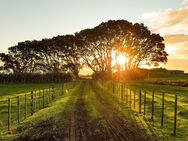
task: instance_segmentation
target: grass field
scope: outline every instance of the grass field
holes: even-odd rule
[[[99,140],[97,141],[121,140],[130,139],[134,137],[134,141],[145,140],[150,137],[137,126],[133,117],[129,116],[130,110],[110,93],[98,83],[84,82],[80,83],[71,90],[64,94],[60,99],[53,103],[48,107],[36,113],[32,116],[27,119],[16,128],[16,126],[13,130],[13,134],[9,135],[9,134],[2,135],[2,140],[9,140],[17,138],[22,141],[29,140],[42,140],[45,138],[50,141],[57,140],[61,138],[63,140],[69,139],[70,140]],[[135,138],[135,134],[137,135]]]
[[[140,123],[147,123],[142,125],[146,126],[144,128],[150,129],[162,140],[168,140],[187,141],[188,137],[186,125],[188,124],[188,87],[164,85],[149,84],[146,82],[125,82],[125,85],[128,89],[128,103],[129,107],[138,113],[139,109],[139,90],[142,90],[142,114],[138,114],[138,120],[141,120]],[[177,131],[177,135],[175,139],[172,135],[173,131],[174,113],[174,107],[175,93],[178,97],[178,104]],[[163,92],[165,96],[164,103],[164,126],[165,127],[161,128],[161,116],[162,110],[161,112],[162,102],[162,94]],[[154,102],[154,122],[151,121],[152,93],[153,89],[155,93]],[[143,116],[143,105],[144,101],[143,98],[144,94],[144,90],[146,90],[146,114],[147,115]],[[135,89],[136,91],[136,106],[134,110],[133,103],[133,93]],[[132,106],[130,106],[130,90],[132,94]],[[121,95],[118,95],[119,99],[120,99]]]
[[[154,81],[188,81],[188,74],[184,75],[186,74],[177,74],[173,75],[164,77],[150,77],[145,79],[145,80]]]
[[[62,84],[44,83],[33,84],[35,83],[31,84],[0,84],[0,98],[3,99],[1,98],[6,98],[10,96],[12,96],[23,93],[30,92],[32,91],[41,89],[46,88],[52,87],[52,85],[56,86],[60,86]]]
[[[123,82],[128,89],[128,101],[121,99],[121,92],[120,87],[116,84],[119,90],[113,94],[113,87],[112,82],[102,81],[103,82],[91,81],[82,82],[77,84],[71,89],[64,88],[66,93],[57,100],[48,105],[48,107],[39,111],[32,116],[31,116],[19,125],[14,126],[11,134],[2,133],[0,139],[5,140],[9,140],[17,138],[20,140],[27,140],[29,137],[31,140],[42,139],[46,136],[47,140],[70,139],[82,140],[93,138],[99,140],[119,140],[136,136],[143,138],[143,140],[150,140],[181,141],[188,141],[188,130],[186,127],[188,124],[188,87],[165,85],[161,85],[151,84],[145,81],[139,82]],[[177,130],[177,137],[172,136],[173,128],[174,106],[174,96],[176,93],[178,97],[178,107]],[[142,114],[138,114],[139,108],[138,104],[139,102],[139,90],[142,89],[142,97],[144,94],[144,90],[146,90],[146,116],[143,115],[143,99],[142,102]],[[165,93],[164,126],[165,127],[161,128],[161,109],[162,93]],[[151,121],[151,102],[152,98],[151,95],[153,90],[155,90],[154,115],[154,121]],[[133,107],[133,95],[132,95],[130,107],[130,92],[133,94],[134,88],[136,91],[136,108]],[[30,91],[27,88],[35,84],[27,84],[26,88],[20,87],[20,91],[17,86],[17,91],[23,92]],[[43,88],[45,86],[49,86],[52,84],[41,84],[41,86],[33,86],[37,89]],[[11,96],[11,91],[7,91],[6,97],[10,94]],[[15,95],[13,91],[12,95]]]
[[[47,106],[52,100],[52,87],[53,85],[55,94],[53,94],[53,97],[60,95],[62,88],[62,84],[9,84],[11,85],[6,84],[2,84],[1,86],[0,84],[1,89],[0,110],[0,127],[1,131],[7,131],[8,127],[8,111],[10,108],[11,112],[10,111],[11,115],[10,119],[11,119],[10,125],[11,127],[16,125],[21,121],[30,116],[31,116],[32,110],[32,108],[34,112],[38,111],[43,108]],[[10,101],[11,105],[9,109],[8,102],[8,98],[10,98],[11,102]],[[32,100],[31,95],[31,91],[33,91],[33,103]],[[31,106],[31,101],[33,104],[33,109]],[[18,104],[18,95],[19,97],[19,107]],[[44,92],[43,90],[44,87]]]

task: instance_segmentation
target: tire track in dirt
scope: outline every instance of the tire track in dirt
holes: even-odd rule
[[[148,135],[146,135],[140,130],[135,126],[126,120],[125,117],[121,117],[118,112],[119,111],[114,110],[115,109],[114,106],[105,99],[102,97],[102,93],[99,93],[100,88],[99,87],[94,89],[93,90],[96,95],[97,101],[98,101],[98,105],[101,105],[96,107],[99,107],[97,108],[99,112],[106,122],[107,123],[106,127],[109,132],[110,132],[112,136],[112,140],[121,141],[145,141],[149,140]],[[112,112],[113,111],[113,114]]]
[[[76,128],[75,126],[76,135],[76,137],[75,135],[77,141],[87,141],[87,139],[89,135],[88,128],[89,128],[88,121],[89,120],[86,108],[85,109],[84,98],[84,87],[81,92],[79,94],[75,107],[75,122]]]
[[[64,125],[64,131],[66,131],[66,136],[62,136],[60,137],[62,141],[89,141],[91,137],[92,136],[89,128],[90,128],[89,121],[88,112],[86,108],[84,99],[85,93],[85,82],[82,82],[82,87],[75,95],[75,97],[71,102],[67,103],[67,107],[65,107],[65,111],[61,113],[67,115],[65,118],[65,121],[68,121],[66,125],[65,127]],[[66,123],[61,123],[64,124]],[[70,110],[67,110],[68,109]]]

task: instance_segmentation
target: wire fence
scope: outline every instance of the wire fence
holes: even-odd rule
[[[61,86],[55,87],[53,85],[50,87],[32,91],[23,94],[19,94],[15,96],[11,96],[6,99],[0,100],[0,130],[2,131],[6,131],[6,130],[10,131],[12,126],[19,124],[20,122],[25,120],[27,117],[31,116],[36,112],[44,108],[58,97],[64,94],[65,90],[70,89],[74,87],[74,83],[69,83],[71,82],[67,83],[63,83]]]
[[[143,89],[136,88],[133,86],[128,86],[124,83],[118,82],[114,82],[110,84],[112,86],[106,86],[111,88],[113,95],[126,104],[133,111],[144,117],[144,119],[148,122],[152,123],[153,126],[158,127],[165,130],[167,129],[172,131],[170,135],[176,136],[177,134],[177,129],[178,123],[177,125],[178,117],[178,96],[175,94],[171,94],[163,92],[159,92],[156,90],[149,90],[142,88]],[[164,126],[165,124],[165,128],[163,128]]]

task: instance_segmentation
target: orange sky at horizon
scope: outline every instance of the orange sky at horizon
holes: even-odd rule
[[[34,0],[30,1],[20,0],[16,1],[0,1],[0,15],[1,19],[0,26],[0,52],[8,53],[8,47],[14,46],[19,42],[27,40],[40,40],[44,38],[51,38],[58,35],[73,34],[87,28],[92,28],[103,22],[110,20],[115,20],[122,19],[127,20],[133,23],[143,23],[154,33],[159,33],[166,40],[164,41],[168,55],[168,61],[165,65],[161,66],[171,70],[183,70],[188,74],[188,0],[159,0],[155,1],[147,0],[138,1],[134,0],[111,0],[109,3],[109,0],[82,0],[78,1],[72,0],[48,0],[42,1]],[[90,71],[86,67],[86,73]]]

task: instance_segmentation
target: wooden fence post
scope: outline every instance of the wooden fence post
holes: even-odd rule
[[[174,126],[173,135],[176,136],[176,132],[177,124],[177,95],[175,95],[175,99],[174,112]]]
[[[51,99],[50,93],[50,89],[48,89],[46,90],[48,95],[46,96],[48,97],[47,100],[48,102],[46,103],[50,103],[50,97]]]
[[[17,110],[18,114],[17,112],[18,116],[17,114],[18,118],[17,116],[18,120],[18,123],[20,123],[20,98],[21,97],[17,96],[17,108],[18,108]]]
[[[25,120],[27,117],[27,94],[25,94]]]
[[[117,83],[117,90],[116,95],[118,98],[119,90],[119,83]]]
[[[113,88],[113,93],[114,95],[114,90],[115,90],[114,86],[114,82],[112,82]]]
[[[50,103],[49,102],[49,96],[48,89],[46,89],[46,104]]]
[[[121,86],[121,100],[123,100],[123,83]]]
[[[154,121],[154,116],[153,118],[154,112],[154,89],[152,92],[152,108],[151,117],[151,121]]]
[[[41,107],[41,90],[39,90],[39,97],[38,95],[39,101],[39,111]]]
[[[132,96],[131,89],[129,89],[130,97],[130,106],[131,108],[132,100]]]
[[[33,115],[34,111],[34,106],[33,95],[33,91],[31,91],[31,115]]]
[[[52,86],[52,102],[54,99],[54,95],[55,97],[54,93],[55,91],[54,90],[54,86]]]
[[[118,98],[120,98],[121,94],[121,83],[119,83],[119,93]]]
[[[10,131],[11,123],[11,98],[8,98],[8,131]]]
[[[43,89],[43,109],[45,106],[45,100],[44,91],[44,87]]]
[[[135,108],[135,102],[136,92],[134,88],[134,90],[134,110]]]
[[[119,84],[118,82],[116,87],[117,87],[116,97],[118,98],[119,90]]]
[[[128,89],[126,87],[126,103],[128,106]]]
[[[117,98],[118,88],[118,83],[116,83],[115,90],[115,95]]]
[[[49,86],[49,104],[51,100],[52,102],[52,96],[53,98],[51,88]]]
[[[126,102],[126,90],[125,83],[123,87],[123,92],[124,102]]]
[[[64,83],[62,83],[62,95],[63,95]]]
[[[144,92],[144,116],[146,113],[146,89]]]
[[[139,91],[139,113],[141,113],[142,103],[142,93],[140,89]]]
[[[164,93],[162,93],[162,106],[161,111],[162,109],[161,114],[161,127],[163,127],[164,119]]]
[[[38,111],[37,110],[37,104],[36,106],[37,100],[37,91],[35,91],[34,94],[34,112]]]
[[[118,81],[117,88],[117,98],[119,98],[119,83]]]

